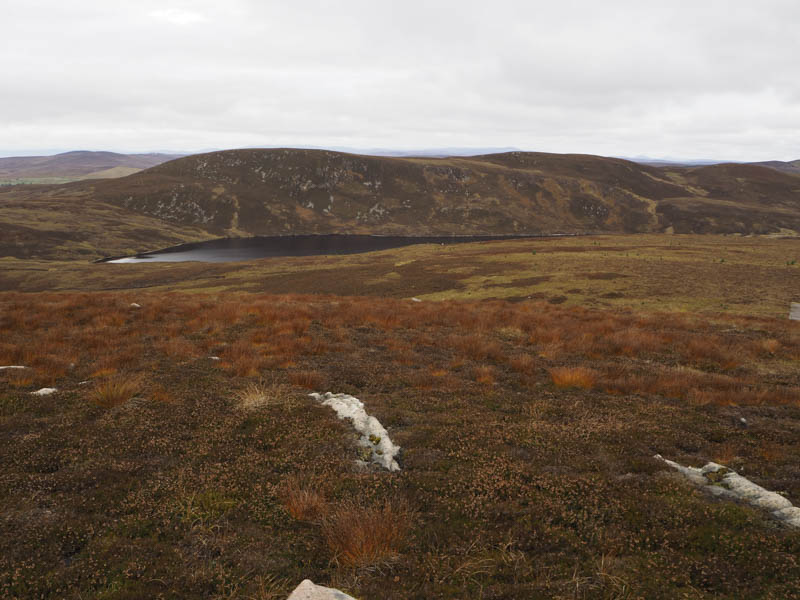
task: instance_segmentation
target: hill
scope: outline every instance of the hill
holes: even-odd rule
[[[0,183],[62,183],[66,181],[83,179],[121,177],[143,170],[176,158],[177,155],[152,153],[146,154],[122,154],[111,152],[73,151],[50,156],[29,156],[0,158]]]
[[[472,157],[379,157],[318,150],[229,150],[183,157],[125,177],[48,186],[12,186],[0,190],[0,229],[3,255],[44,258],[95,257],[154,249],[183,241],[225,236],[340,233],[417,235],[599,233],[702,233],[793,234],[800,231],[800,178],[763,166],[734,164],[693,167],[652,167],[621,159],[593,156],[513,152]]]
[[[425,158],[360,156],[327,151],[282,149],[225,151],[185,157],[121,179],[93,184],[97,199],[177,224],[199,226],[219,235],[352,232],[424,234],[602,232],[713,232],[770,233],[784,229],[800,230],[800,179],[767,168],[748,165],[722,165],[688,168],[655,168],[625,160],[593,156],[514,152],[473,157]]]
[[[754,163],[750,163],[759,166],[763,166],[778,170],[787,173],[798,175],[800,175],[800,159],[792,161],[767,161]]]

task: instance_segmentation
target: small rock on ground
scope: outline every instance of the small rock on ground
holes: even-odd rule
[[[287,600],[355,600],[353,597],[335,589],[317,585],[307,579],[301,582],[288,598]]]

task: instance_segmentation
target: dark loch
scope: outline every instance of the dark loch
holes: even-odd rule
[[[243,261],[273,257],[291,257],[321,255],[336,255],[362,253],[401,247],[417,244],[433,244],[446,245],[450,244],[528,238],[541,236],[520,235],[506,236],[443,236],[425,237],[331,234],[322,235],[259,236],[247,238],[223,238],[204,242],[190,243],[128,257],[115,257],[103,259],[97,262],[139,263],[148,262],[178,262],[189,261],[212,262],[226,262]]]

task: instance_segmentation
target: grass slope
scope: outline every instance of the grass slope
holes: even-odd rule
[[[11,188],[0,187],[0,255],[28,259],[93,260],[102,256],[131,254],[144,247],[156,248],[188,241],[208,239],[212,236],[200,228],[176,225],[99,201],[86,191],[79,191],[71,187],[29,186],[18,186]]]

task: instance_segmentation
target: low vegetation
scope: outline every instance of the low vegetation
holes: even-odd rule
[[[90,396],[91,400],[98,406],[104,408],[111,408],[119,406],[130,400],[139,390],[141,386],[141,381],[140,377],[128,377],[117,376],[98,382],[95,386]]]
[[[622,308],[650,312],[706,312],[786,317],[791,301],[797,301],[798,264],[787,264],[787,257],[800,257],[800,244],[797,239],[764,237],[631,235],[517,240],[444,246],[422,245],[360,255],[269,259],[238,263],[98,264],[0,258],[0,290],[37,292],[42,290],[89,291],[140,289],[168,291],[326,294],[442,300],[507,300],[511,302],[535,301],[593,308]],[[366,324],[381,326],[397,320],[390,311],[375,309]],[[309,326],[308,315],[284,323],[286,331]],[[454,343],[469,344],[471,331],[453,331]],[[118,239],[122,233],[104,225],[102,236]],[[14,245],[14,239],[0,236],[0,247],[4,241]],[[137,224],[144,233],[150,230],[142,223]],[[491,352],[492,348],[477,348],[477,352]],[[60,206],[61,199],[53,199],[53,207]],[[17,215],[9,212],[9,218],[17,223]],[[511,327],[505,336],[518,334]],[[78,216],[90,208],[82,205]],[[43,234],[37,230],[30,234],[35,237]]]
[[[397,558],[406,541],[411,524],[411,515],[406,503],[396,500],[385,500],[382,505],[364,506],[353,500],[346,500],[334,509],[322,522],[322,533],[333,555],[333,560],[345,566],[378,566]]]
[[[31,368],[0,371],[0,598],[283,597],[305,577],[364,598],[624,598],[797,597],[800,586],[800,532],[785,529],[759,509],[708,498],[652,457],[657,453],[688,465],[719,461],[797,503],[800,498],[797,437],[800,414],[800,324],[772,317],[576,306],[540,301],[417,302],[365,297],[137,292],[0,294],[0,364]],[[350,393],[362,400],[402,448],[398,474],[356,467],[359,450],[350,426],[306,396],[310,390]],[[59,388],[58,395],[38,397],[29,393],[43,386]]]

